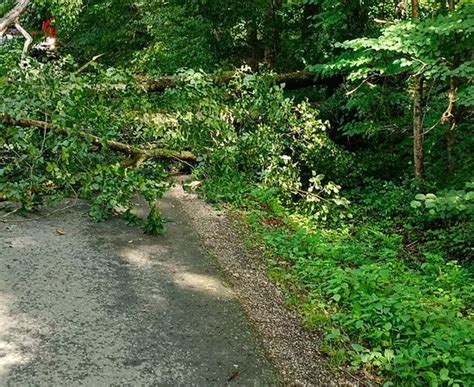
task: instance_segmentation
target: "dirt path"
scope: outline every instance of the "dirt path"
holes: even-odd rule
[[[14,386],[37,385],[192,385],[277,385],[279,377],[267,360],[253,331],[234,295],[222,279],[212,260],[202,249],[184,214],[174,208],[175,199],[167,196],[160,205],[165,217],[169,219],[166,235],[159,237],[144,236],[139,229],[127,226],[117,219],[97,224],[91,223],[86,215],[87,207],[81,206],[41,219],[24,222],[22,218],[10,216],[7,223],[0,223],[0,384]]]

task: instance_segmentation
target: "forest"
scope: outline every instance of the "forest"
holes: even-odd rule
[[[19,203],[22,211],[34,211],[41,206],[53,206],[66,197],[79,197],[90,202],[90,217],[97,222],[116,215],[147,233],[166,233],[166,224],[153,203],[169,189],[173,173],[192,174],[192,183],[188,187],[209,202],[234,214],[248,230],[248,243],[261,250],[270,278],[284,290],[289,307],[297,311],[306,329],[321,332],[327,367],[344,368],[375,385],[469,386],[474,384],[473,302],[474,124],[474,4],[469,0],[193,0],[1,0],[0,11],[0,200]],[[133,200],[139,194],[152,206],[145,221],[132,214]],[[53,39],[54,46],[44,48],[45,39]]]

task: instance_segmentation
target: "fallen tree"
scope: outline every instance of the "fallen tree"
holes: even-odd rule
[[[25,39],[23,51],[23,56],[27,52],[29,47],[33,40],[30,34],[23,28],[19,22],[20,17],[26,10],[31,1],[32,0],[18,0],[14,7],[5,16],[0,19],[0,38],[3,36],[7,29],[10,25],[14,24],[17,29],[22,35]]]
[[[175,160],[187,162],[192,162],[196,161],[196,157],[192,152],[171,150],[163,148],[156,148],[146,149],[113,140],[104,140],[83,130],[79,130],[79,135],[84,138],[90,140],[94,145],[101,146],[105,144],[109,149],[126,154],[132,157],[133,162],[127,162],[123,165],[127,166],[139,163],[147,159],[153,158],[165,160]],[[6,114],[0,113],[0,123],[7,125],[36,128],[37,129],[51,131],[58,134],[66,136],[70,134],[70,130],[48,122],[24,118],[15,118]]]
[[[10,25],[15,24],[18,20],[20,16],[24,13],[28,6],[31,0],[19,0],[11,10],[4,16],[0,20],[0,36],[2,36]]]
[[[336,76],[325,78],[319,78],[313,73],[306,71],[298,71],[290,73],[277,74],[274,81],[278,84],[284,84],[284,90],[292,90],[317,85],[325,86],[332,89],[338,86],[342,81],[342,76]],[[161,92],[167,89],[176,87],[179,83],[179,78],[175,76],[163,76],[152,79],[142,78],[139,81],[144,89],[149,92]],[[214,81],[218,84],[227,84],[235,77],[236,73],[232,71],[227,71],[213,77]]]

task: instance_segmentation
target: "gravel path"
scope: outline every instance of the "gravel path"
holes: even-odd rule
[[[346,372],[336,372],[325,367],[325,359],[318,353],[318,347],[321,343],[321,337],[315,332],[310,332],[302,327],[301,321],[296,312],[288,309],[285,297],[280,288],[268,279],[266,267],[258,252],[250,250],[245,244],[247,237],[240,223],[205,203],[194,194],[185,193],[181,186],[177,185],[171,190],[170,195],[198,235],[205,248],[213,255],[237,296],[247,315],[253,323],[255,329],[263,342],[267,355],[280,371],[285,385],[312,386],[354,386],[371,385],[370,383]]]
[[[46,386],[173,385],[221,386],[228,385],[278,385],[280,377],[267,360],[256,336],[233,292],[222,279],[213,259],[203,251],[184,213],[176,209],[176,199],[171,192],[159,205],[168,220],[166,235],[160,237],[144,236],[138,228],[129,227],[117,219],[95,224],[88,219],[86,206],[80,206],[39,219],[26,221],[13,215],[0,224],[0,385],[15,386],[42,385]]]

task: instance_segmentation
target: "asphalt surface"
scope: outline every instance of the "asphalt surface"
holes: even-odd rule
[[[172,197],[166,197],[160,204],[164,217],[168,219],[166,235],[160,237],[144,235],[139,228],[126,226],[119,218],[96,224],[88,219],[86,206],[79,206],[45,217],[34,215],[29,220],[13,215],[0,222],[0,385],[14,386],[39,385],[51,386],[74,385],[199,385],[205,386],[244,385],[279,385],[279,376],[265,358],[260,343],[230,288],[226,285],[213,261],[200,245],[194,231]]]

